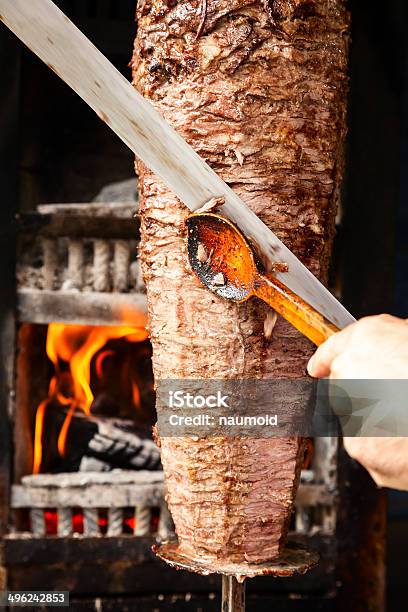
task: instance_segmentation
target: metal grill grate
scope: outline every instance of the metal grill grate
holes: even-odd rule
[[[34,537],[44,537],[46,533],[46,509],[55,508],[57,519],[57,533],[59,537],[72,536],[74,532],[73,525],[73,508],[82,510],[83,515],[83,537],[100,536],[101,532],[98,517],[98,508],[104,508],[107,512],[107,537],[117,536],[123,533],[125,508],[132,510],[134,517],[134,536],[156,535],[160,539],[167,539],[173,534],[173,523],[164,499],[163,472],[136,471],[130,472],[116,470],[106,473],[78,473],[30,475],[23,478],[21,485],[12,486],[12,509],[28,509],[30,513],[30,534]],[[157,526],[153,529],[152,524],[152,512],[155,507],[159,510]]]

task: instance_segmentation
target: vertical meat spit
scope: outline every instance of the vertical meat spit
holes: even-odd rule
[[[239,582],[235,577],[223,575],[222,580],[222,595],[221,612],[245,612],[245,582]]]

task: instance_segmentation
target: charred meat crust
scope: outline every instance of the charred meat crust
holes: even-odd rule
[[[346,127],[348,15],[343,0],[271,0],[267,1],[229,0],[182,1],[146,0],[138,6],[138,30],[133,59],[134,84],[241,197],[324,282],[327,275],[343,161],[343,144]],[[279,318],[268,341],[264,336],[265,308],[255,300],[239,305],[223,301],[203,288],[190,270],[186,250],[184,222],[189,210],[139,162],[141,193],[142,262],[147,289],[155,378],[302,378],[313,347],[285,322]],[[167,481],[168,499],[181,545],[187,554],[214,559],[259,562],[276,558],[285,539],[303,457],[303,441],[296,438],[262,440],[161,438],[162,458]]]

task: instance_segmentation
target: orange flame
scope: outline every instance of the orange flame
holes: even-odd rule
[[[96,357],[95,362],[95,370],[98,378],[101,379],[103,376],[103,364],[105,360],[106,357],[112,356],[114,355],[114,351],[110,350],[106,350],[104,351],[103,351]]]
[[[71,405],[71,406],[67,414],[60,432],[58,437],[57,446],[60,456],[64,457],[66,446],[66,441],[69,429],[73,415],[75,411],[75,405]]]
[[[49,400],[47,399],[40,403],[37,410],[35,427],[34,444],[33,474],[38,474],[40,470],[42,459],[42,438],[44,418],[45,410],[48,404]]]
[[[75,410],[79,409],[89,415],[94,396],[91,387],[91,362],[96,354],[95,369],[97,377],[101,379],[103,372],[103,363],[106,357],[113,355],[113,351],[107,349],[100,353],[104,346],[111,340],[124,338],[129,342],[140,342],[146,340],[148,336],[147,332],[141,321],[139,326],[132,325],[114,326],[82,326],[53,323],[48,326],[46,345],[46,352],[55,369],[55,375],[51,380],[49,387],[48,398],[42,401],[37,409],[35,423],[33,473],[40,473],[43,453],[42,440],[45,412],[52,399],[64,406],[70,406],[58,437],[58,450],[61,456],[64,456],[68,432]],[[62,389],[63,384],[62,367],[68,368],[72,381],[72,388],[68,397],[66,388]],[[140,408],[140,394],[136,384],[132,381],[132,396],[134,405]]]
[[[141,401],[139,388],[137,384],[133,381],[132,382],[132,397],[133,403],[137,409],[141,407]]]

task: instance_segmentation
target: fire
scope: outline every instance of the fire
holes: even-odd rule
[[[139,388],[136,383],[132,381],[132,396],[134,405],[138,408],[140,408],[141,404],[140,393]]]
[[[71,421],[76,410],[80,410],[89,416],[94,396],[91,386],[91,364],[93,363],[98,380],[102,378],[106,361],[116,353],[108,349],[102,350],[110,340],[124,339],[128,342],[136,343],[146,340],[148,336],[146,329],[143,325],[137,326],[130,325],[116,326],[82,326],[53,323],[48,326],[46,346],[47,355],[53,364],[55,373],[51,380],[47,398],[41,402],[37,409],[35,423],[33,473],[40,473],[43,454],[42,441],[45,412],[52,401],[67,408],[67,414],[58,436],[58,451],[60,455],[64,456],[68,432]],[[140,408],[140,393],[135,381],[130,381],[133,403],[135,407]]]
[[[45,410],[48,404],[48,400],[43,400],[45,401],[41,402],[37,410],[36,417],[35,431],[34,442],[34,451],[33,472],[34,474],[39,473],[40,468],[41,464],[42,454],[42,437],[44,417]]]

